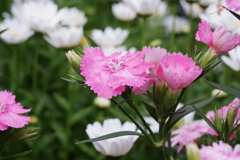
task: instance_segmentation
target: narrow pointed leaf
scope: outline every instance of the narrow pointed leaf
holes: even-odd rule
[[[220,133],[213,123],[199,110],[196,106],[192,105],[192,106],[195,110],[201,117],[203,119],[204,119],[207,124],[220,136]]]
[[[179,114],[177,114],[173,115],[171,119],[170,118],[169,126],[168,130],[172,128],[179,120],[188,114],[194,111],[194,108],[190,105],[187,106],[178,110]],[[199,103],[193,105],[197,108],[200,108],[206,105],[215,99],[218,94],[206,100]]]
[[[123,136],[130,135],[134,135],[143,137],[149,140],[148,138],[147,138],[141,133],[136,132],[132,131],[122,131],[120,132],[116,132],[105,135],[95,138],[82,141],[75,143],[77,144],[84,143],[93,142],[100,141],[112,138]]]
[[[10,159],[21,156],[24,156],[32,152],[32,150],[28,150],[28,151],[21,152],[14,155],[8,156],[0,157],[0,160]]]
[[[234,12],[229,9],[225,7],[223,7],[237,18],[240,20],[240,15],[235,12]]]
[[[152,117],[157,121],[158,121],[158,117],[156,111],[156,109],[144,101],[142,99],[142,102],[144,105],[146,109],[150,115]]]
[[[206,80],[207,83],[216,88],[228,93],[239,98],[240,98],[240,91],[235,90],[229,87],[219,84],[211,82],[210,82]]]

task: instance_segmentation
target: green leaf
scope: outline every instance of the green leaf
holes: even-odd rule
[[[9,29],[3,29],[5,30],[0,30],[0,34],[1,34],[7,30]]]
[[[182,118],[188,114],[194,111],[194,108],[192,108],[192,105],[189,105],[185,107],[178,110],[179,114],[177,114],[173,115],[169,122],[169,127],[167,129],[169,130]],[[194,105],[196,108],[200,108],[206,105],[215,99],[217,95],[214,96],[206,100]]]
[[[234,96],[240,98],[240,91],[238,91],[226,86],[223,86],[223,85],[211,82],[210,82],[206,80],[207,83],[216,88],[221,90]]]
[[[158,122],[158,117],[156,111],[156,109],[155,108],[144,101],[142,99],[142,102],[146,109],[150,115],[151,116]]]
[[[21,156],[24,156],[32,152],[32,150],[28,150],[28,151],[21,152],[14,155],[2,157],[0,157],[0,160],[10,159]]]
[[[192,105],[192,106],[195,110],[202,118],[203,119],[204,119],[207,124],[220,136],[221,136],[220,133],[213,123],[199,110],[196,106]]]
[[[141,133],[136,132],[132,131],[122,131],[120,132],[116,132],[105,135],[95,138],[82,141],[75,143],[77,144],[84,143],[93,142],[100,141],[108,139],[122,136],[131,135],[135,135],[140,136],[148,140],[150,140]]]

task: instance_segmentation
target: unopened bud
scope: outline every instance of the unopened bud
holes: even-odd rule
[[[80,72],[80,65],[81,59],[80,55],[79,55],[72,50],[71,50],[67,52],[66,55],[69,62],[69,63],[74,70],[78,73]]]
[[[96,97],[94,100],[94,104],[99,107],[102,108],[106,108],[110,107],[111,103],[109,99],[104,98],[100,97]]]
[[[230,132],[234,127],[234,125],[235,119],[238,113],[240,105],[240,99],[238,98],[236,98],[228,105],[228,109],[226,118],[227,118],[230,129]]]
[[[218,89],[213,89],[211,93],[212,96],[216,96],[214,95],[218,94],[216,98],[220,98],[228,96],[227,95],[227,93],[222,91]]]
[[[193,143],[190,143],[186,145],[187,159],[190,160],[200,160],[199,148],[198,148],[197,144]]]

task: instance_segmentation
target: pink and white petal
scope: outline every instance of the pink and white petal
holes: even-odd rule
[[[142,86],[138,87],[133,87],[133,90],[132,91],[136,94],[141,94],[145,93],[154,82],[158,80],[155,79],[147,79],[146,83]]]
[[[25,109],[21,106],[18,104],[14,104],[12,105],[8,105],[8,108],[7,106],[6,111],[18,114],[26,113],[31,111],[31,109]]]
[[[224,53],[229,51],[233,49],[236,45],[235,36],[230,33],[227,31],[222,27],[218,27],[214,32],[213,35],[214,39],[213,40],[213,47],[216,53]]]
[[[213,32],[211,31],[211,27],[209,23],[206,21],[202,20],[201,23],[198,24],[198,31],[197,31],[195,39],[198,41],[201,41],[206,44],[212,47],[213,43]]]
[[[30,117],[16,114],[14,113],[9,112],[5,112],[1,114],[0,115],[0,122],[5,125],[15,128],[21,128],[26,125],[27,125],[30,120]]]

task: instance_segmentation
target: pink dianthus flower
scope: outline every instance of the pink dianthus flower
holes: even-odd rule
[[[208,132],[209,127],[206,122],[202,120],[197,120],[199,121],[193,121],[195,122],[185,125],[181,126],[180,128],[173,131],[172,132],[173,137],[171,138],[171,142],[173,147],[177,145],[177,144],[179,145],[177,151],[178,152],[180,152],[184,146],[188,144],[193,142],[194,143],[196,139],[201,137],[203,135]]]
[[[195,39],[204,43],[211,47],[212,50],[214,54],[219,54],[227,52],[231,50],[237,46],[240,42],[240,36],[238,35],[235,36],[233,35],[229,32],[225,30],[222,26],[217,28],[216,28],[214,32],[211,31],[211,27],[209,23],[207,21],[203,21],[203,19],[200,24],[198,26],[198,31],[197,31]]]
[[[240,9],[240,0],[226,0],[227,4],[229,7],[229,8],[234,10],[235,11],[239,11]]]
[[[213,143],[212,146],[204,146],[204,144],[200,150],[199,149],[201,160],[239,160],[240,158],[240,145],[238,144],[233,148],[228,144],[224,143],[221,141],[218,143]]]
[[[196,63],[192,59],[185,55],[179,52],[180,53],[167,54],[162,58],[157,69],[157,72],[160,77],[163,81],[167,83],[172,91],[178,91],[178,90],[186,87],[189,85],[201,74],[202,70],[199,66],[195,65]]]
[[[81,75],[85,77],[85,83],[96,93],[101,97],[109,99],[116,95],[120,95],[125,90],[125,86],[138,87],[142,86],[145,82],[147,76],[146,71],[154,65],[143,61],[144,56],[144,52],[139,52],[132,54],[129,52],[116,52],[110,56],[106,57],[103,52],[100,48],[95,48],[91,47],[86,49],[80,65]]]
[[[144,94],[155,81],[157,85],[160,85],[164,83],[162,79],[158,76],[157,71],[157,70],[159,63],[163,56],[164,56],[168,53],[166,49],[158,47],[152,48],[148,47],[144,47],[143,50],[143,51],[145,54],[144,61],[153,64],[153,67],[149,70],[149,74],[148,74],[146,82],[143,86],[139,87],[134,87],[133,90],[136,94]]]
[[[0,91],[0,130],[3,131],[8,129],[8,127],[19,128],[21,128],[29,123],[27,122],[30,121],[30,117],[21,115],[18,114],[26,113],[30,111],[30,109],[23,109],[23,107],[20,103],[16,103],[15,100],[15,96],[11,94],[13,93],[6,91]]]

